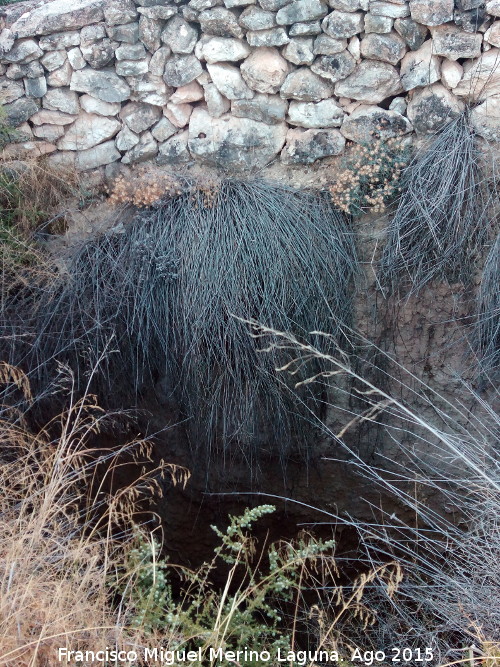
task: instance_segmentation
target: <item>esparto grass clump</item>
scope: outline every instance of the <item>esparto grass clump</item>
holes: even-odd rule
[[[30,367],[46,372],[48,359],[71,363],[83,387],[90,369],[99,367],[100,395],[118,395],[122,387],[122,405],[130,405],[130,399],[160,382],[168,404],[175,404],[186,418],[194,450],[212,456],[217,445],[219,459],[227,460],[237,451],[250,461],[258,450],[268,447],[282,456],[305,441],[303,418],[319,404],[307,387],[297,402],[273,369],[284,361],[280,354],[261,355],[241,319],[254,319],[303,335],[322,326],[339,333],[350,321],[352,281],[358,269],[353,237],[341,214],[332,207],[326,195],[303,192],[262,181],[223,180],[212,191],[184,183],[182,194],[167,197],[139,213],[130,225],[89,240],[73,255],[56,286],[44,292],[36,309]]]
[[[500,369],[500,234],[491,248],[486,260],[477,299],[477,319],[474,330],[473,342],[482,373],[489,377],[494,377]]]
[[[483,244],[490,230],[490,208],[495,196],[495,189],[486,179],[480,168],[480,152],[466,112],[448,124],[419,150],[401,175],[401,193],[395,213],[389,223],[388,235],[381,262],[381,283],[388,292],[406,291],[414,294],[434,279],[446,279],[451,282],[459,281],[467,283],[470,279]]]

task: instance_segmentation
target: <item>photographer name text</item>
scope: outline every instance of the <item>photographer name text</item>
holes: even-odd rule
[[[368,666],[390,662],[395,664],[416,663],[428,663],[433,660],[433,654],[430,648],[421,649],[392,647],[386,650],[368,651],[355,648],[349,656],[340,656],[337,651],[327,650],[308,651],[278,649],[275,655],[266,650],[251,650],[247,648],[240,650],[227,650],[220,648],[211,648],[192,650],[170,650],[159,647],[145,648],[140,651],[130,650],[119,650],[109,647],[95,651],[76,651],[61,647],[58,651],[58,660],[60,664],[83,663],[89,665],[96,665],[110,663],[123,663],[129,665],[157,665],[166,666],[197,663],[202,664],[208,660],[211,664],[216,663],[222,666],[243,662],[268,663],[272,664],[286,663],[303,667],[312,663],[338,663],[349,659],[353,663]]]

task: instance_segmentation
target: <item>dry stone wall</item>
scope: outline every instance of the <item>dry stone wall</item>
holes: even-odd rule
[[[51,161],[86,171],[118,162],[130,165],[147,160],[169,165],[193,161],[226,168],[259,168],[278,157],[286,165],[305,164],[342,153],[347,140],[363,143],[375,138],[432,133],[472,102],[472,120],[477,133],[488,140],[500,140],[500,0],[188,0],[38,0],[11,5],[2,13],[0,39],[0,99],[10,124],[19,128],[27,138],[15,149],[48,155]]]

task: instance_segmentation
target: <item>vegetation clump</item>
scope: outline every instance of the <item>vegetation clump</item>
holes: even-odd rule
[[[480,167],[480,155],[476,140],[468,119],[469,114],[465,113],[450,122],[418,151],[401,175],[401,194],[394,214],[389,221],[388,235],[381,262],[381,283],[389,292],[408,289],[410,293],[417,292],[435,278],[466,282],[470,281],[473,268],[491,228],[491,206],[496,196],[495,184],[487,183]]]
[[[351,215],[358,216],[368,211],[376,213],[381,213],[385,211],[388,205],[394,201],[400,192],[401,186],[400,178],[402,171],[408,162],[410,154],[410,149],[407,142],[398,136],[387,140],[375,138],[370,144],[357,144],[351,147],[341,162],[336,180],[329,188],[333,203],[343,212]]]
[[[350,320],[352,283],[357,272],[357,257],[350,229],[324,196],[257,181],[222,181],[214,191],[191,186],[178,196],[168,196],[138,215],[125,229],[88,240],[70,259],[66,272],[52,289],[45,291],[36,311],[33,367],[44,368],[47,359],[68,359],[83,379],[88,368],[99,367],[103,394],[122,386],[129,391],[129,402],[146,387],[161,382],[170,400],[186,415],[194,447],[209,457],[217,441],[224,457],[240,452],[251,459],[265,442],[283,457],[295,433],[298,447],[306,447],[298,414],[315,407],[315,398],[305,389],[301,399],[310,407],[301,406],[276,378],[273,369],[282,362],[278,355],[260,355],[239,318],[254,317],[304,334],[323,322],[339,333]]]

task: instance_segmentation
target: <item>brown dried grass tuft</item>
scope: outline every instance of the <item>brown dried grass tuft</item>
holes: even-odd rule
[[[90,445],[91,437],[100,431],[107,416],[97,405],[94,397],[87,396],[77,401],[70,396],[68,408],[38,432],[16,424],[4,416],[10,411],[0,410],[0,492],[0,664],[9,667],[50,667],[57,663],[57,649],[62,646],[72,650],[96,650],[107,646],[129,650],[142,641],[139,629],[130,627],[130,615],[125,605],[118,612],[110,602],[109,575],[123,563],[124,555],[134,541],[134,517],[138,509],[139,487],[161,495],[161,478],[168,474],[174,482],[185,483],[188,471],[162,463],[155,467],[150,460],[151,446],[144,442],[135,442],[123,447],[97,452]],[[124,488],[108,492],[109,480],[121,463],[123,455],[134,456],[137,463],[137,479]],[[14,382],[31,398],[22,371],[2,364],[2,382]],[[119,526],[121,539],[115,539],[114,531]],[[148,642],[160,639],[149,636]]]

